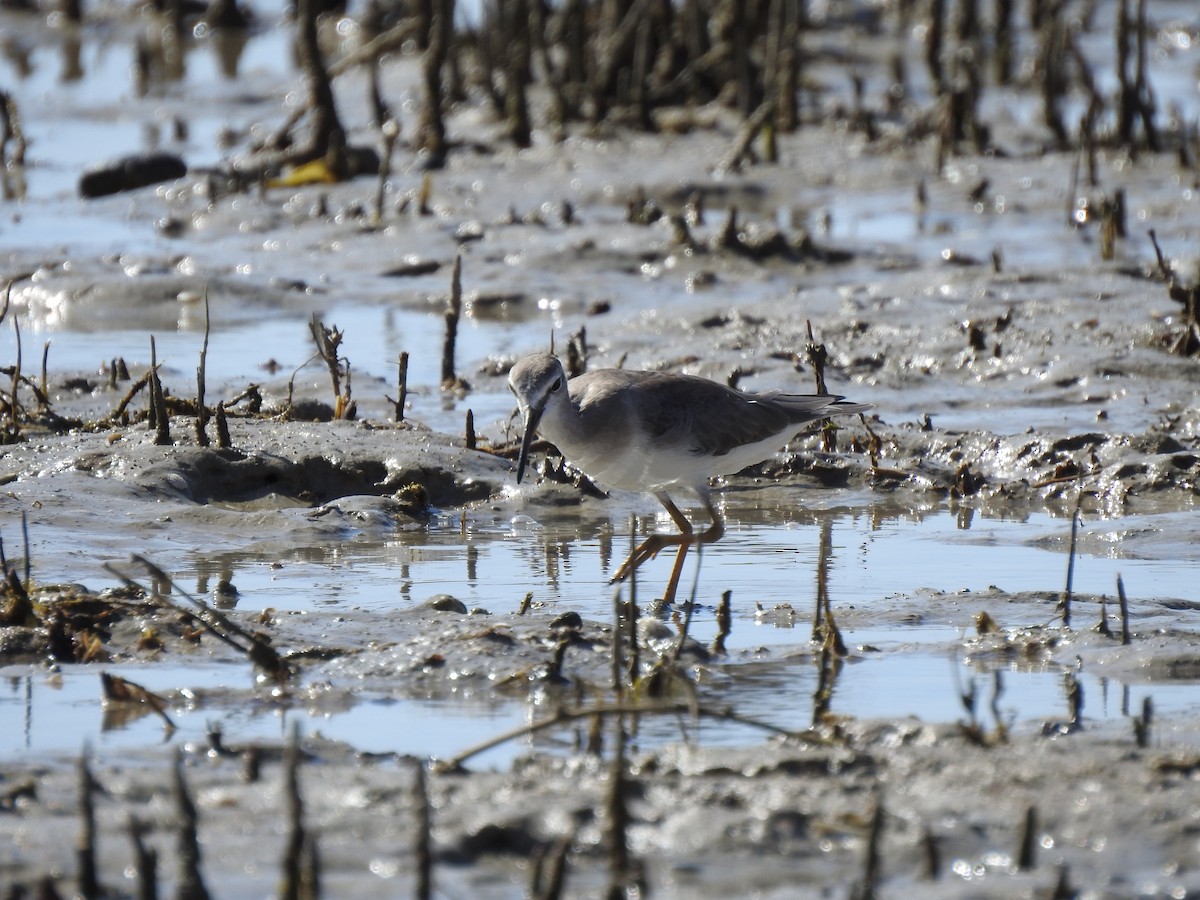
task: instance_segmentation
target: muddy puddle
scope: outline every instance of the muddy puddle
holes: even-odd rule
[[[1148,58],[1163,146],[1115,140],[1118,112],[1086,103],[1119,90],[1112,59],[1118,4],[1099,2],[1048,25],[1017,19],[1019,66],[977,98],[976,121],[952,132],[963,85],[934,84],[924,10],[810,5],[801,129],[765,135],[729,164],[747,118],[730,94],[664,105],[653,130],[634,127],[633,100],[613,122],[550,125],[566,95],[538,86],[532,145],[518,150],[488,95],[507,83],[498,70],[446,104],[452,145],[440,169],[423,145],[421,51],[400,41],[381,66],[347,65],[333,82],[350,144],[381,147],[373,93],[386,98],[399,132],[388,177],[306,181],[287,168],[239,182],[239,166],[307,104],[292,20],[267,7],[236,41],[192,20],[175,70],[157,19],[107,7],[85,26],[7,8],[0,12],[0,82],[21,112],[25,165],[8,162],[0,215],[0,280],[13,283],[0,325],[1,535],[7,568],[0,659],[0,883],[98,896],[72,846],[91,815],[104,887],[127,896],[146,883],[128,821],[160,855],[162,885],[185,896],[202,876],[215,896],[927,896],[1186,897],[1200,889],[1195,810],[1200,808],[1200,601],[1195,590],[1200,433],[1194,279],[1200,210],[1194,129],[1197,23],[1192,3],[1150,3]],[[593,491],[539,451],[535,476],[516,486],[510,366],[550,342],[589,365],[686,371],[754,390],[815,390],[810,341],[825,345],[828,390],[875,406],[870,418],[844,422],[832,447],[810,432],[718,489],[727,535],[689,557],[675,609],[656,605],[672,560],[648,562],[633,585],[608,584],[636,536],[672,527],[651,498]],[[90,200],[77,196],[83,167],[115,155],[177,153],[187,176]],[[1095,132],[1057,145],[1039,78],[1058,57],[1075,61],[1059,115]],[[229,446],[197,446],[196,368],[204,351],[206,404],[227,406]],[[326,21],[320,40],[333,58],[367,41],[355,9]],[[171,435],[158,444],[150,419],[151,336]],[[338,332],[339,386],[315,354],[314,321]],[[456,259],[463,289],[453,355],[444,351]],[[89,813],[75,763],[83,754],[99,787]]]

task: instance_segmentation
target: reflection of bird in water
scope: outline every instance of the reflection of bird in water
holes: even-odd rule
[[[517,482],[522,479],[535,433],[554,444],[571,463],[596,480],[623,490],[652,492],[680,530],[679,534],[654,533],[636,547],[611,580],[622,580],[665,547],[678,547],[675,563],[663,599],[672,603],[689,545],[715,542],[723,535],[724,523],[712,500],[708,480],[715,476],[733,474],[772,455],[802,424],[830,416],[861,413],[871,406],[845,402],[840,396],[787,394],[782,392],[744,393],[703,378],[678,374],[602,368],[568,380],[560,360],[551,354],[539,353],[520,360],[510,372],[509,381],[525,423],[517,467]],[[669,487],[687,487],[697,495],[712,523],[699,534],[667,493]]]

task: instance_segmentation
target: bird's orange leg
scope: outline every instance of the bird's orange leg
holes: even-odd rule
[[[651,535],[635,549],[610,580],[616,582],[622,580],[666,547],[675,546],[677,551],[671,574],[663,597],[663,603],[673,603],[687,551],[691,545],[715,542],[723,536],[724,528],[722,519],[708,498],[703,498],[704,507],[710,518],[712,524],[703,532],[696,534],[691,523],[665,492],[655,494],[681,532],[676,535],[657,533]]]

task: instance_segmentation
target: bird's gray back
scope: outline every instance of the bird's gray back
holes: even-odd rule
[[[841,397],[834,395],[798,395],[773,392],[758,394],[740,392],[706,379],[688,375],[603,369],[577,377],[569,383],[570,393],[584,418],[605,420],[607,429],[619,428],[626,433],[612,436],[615,441],[646,439],[658,445],[682,447],[697,455],[721,456],[736,448],[757,443],[785,432],[788,428],[832,414],[859,410],[836,408]]]

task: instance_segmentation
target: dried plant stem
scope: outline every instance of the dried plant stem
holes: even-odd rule
[[[150,393],[149,416],[149,422],[155,433],[154,444],[162,446],[170,445],[169,414],[166,407],[165,396],[161,382],[158,376],[158,365],[156,355],[156,345],[155,338],[151,334],[151,366],[149,374]]]
[[[1017,858],[1017,866],[1020,871],[1032,871],[1036,866],[1038,819],[1037,807],[1032,805],[1026,809]]]
[[[1082,485],[1080,485],[1072,514],[1066,580],[1066,584],[1059,603],[1059,609],[1062,615],[1062,624],[1064,628],[1070,628],[1070,606],[1072,598],[1073,582],[1078,525],[1083,494]]]
[[[435,771],[448,772],[459,770],[468,759],[515,739],[521,738],[564,723],[594,716],[628,716],[668,714],[673,715],[684,714],[734,722],[782,736],[794,736],[796,732],[758,720],[740,715],[727,708],[698,705],[691,701],[679,701],[655,704],[627,704],[620,702],[578,708],[573,710],[561,709],[544,718],[515,728],[492,737],[452,757],[437,763]]]
[[[255,664],[281,682],[286,681],[290,674],[288,666],[271,645],[256,635],[241,627],[219,611],[183,590],[166,572],[143,556],[133,553],[131,561],[144,567],[150,574],[152,580],[178,593],[195,609],[189,610],[173,603],[155,590],[147,592],[151,600],[187,618],[195,625],[204,627],[217,639],[246,656]],[[118,578],[128,586],[141,589],[140,585],[110,563],[104,563],[103,568]]]
[[[762,102],[745,120],[739,130],[731,147],[724,158],[717,164],[717,171],[721,173],[730,173],[738,170],[749,155],[751,146],[754,140],[767,125],[775,111],[772,101],[768,100]]]
[[[623,719],[619,715],[615,724],[617,730],[616,749],[609,770],[609,783],[606,801],[606,834],[605,838],[609,867],[607,896],[611,898],[627,896],[631,872],[627,833],[630,817],[626,803],[627,781]]]
[[[529,894],[535,900],[558,900],[562,896],[566,878],[567,858],[573,842],[571,838],[563,838],[556,841],[539,856],[533,872]]]
[[[418,761],[414,768],[414,779],[413,792],[416,811],[415,834],[416,880],[414,896],[418,900],[431,900],[433,887],[432,878],[433,855],[432,850],[432,808],[429,796],[425,766]]]
[[[462,309],[462,284],[461,280],[462,258],[459,253],[455,258],[452,274],[450,295],[447,308],[444,314],[445,328],[441,362],[441,386],[443,390],[453,390],[458,384],[455,369],[455,358],[457,331]]]
[[[811,322],[806,320],[807,337],[806,354],[813,371],[817,395],[829,394],[825,379],[825,368],[828,357],[828,352],[825,344],[816,342]],[[822,448],[825,452],[836,452],[836,429],[830,419],[823,419],[820,425]]]
[[[309,94],[307,109],[311,117],[311,126],[308,145],[298,151],[297,161],[322,159],[336,180],[344,180],[350,174],[345,131],[338,115],[329,72],[325,65],[318,37],[317,21],[320,6],[317,0],[298,0],[296,7],[298,25],[297,56],[307,84]]]
[[[77,855],[79,868],[78,877],[78,894],[85,900],[96,900],[101,894],[96,867],[96,829],[94,795],[96,790],[96,785],[87,760],[87,748],[80,756],[78,767],[79,781],[79,803],[81,826]]]
[[[398,359],[397,386],[397,397],[394,403],[395,412],[394,418],[397,423],[404,420],[407,395],[407,378],[409,355],[406,351],[400,353]]]
[[[881,872],[881,844],[885,814],[882,800],[877,799],[871,819],[863,865],[863,877],[851,893],[853,900],[874,900],[879,896],[878,889]]]
[[[416,142],[424,158],[426,169],[440,169],[445,163],[447,144],[443,112],[445,102],[442,72],[450,52],[453,35],[453,0],[431,0],[432,12],[429,28],[429,40],[421,64],[422,102]]]
[[[48,357],[51,342],[48,340],[44,342],[41,363],[40,389],[39,402],[43,409],[49,409],[48,394],[48,379],[47,375]]]
[[[629,650],[625,681],[630,685],[636,685],[641,670],[638,631],[640,611],[637,600],[637,566],[630,572],[629,587],[630,592],[626,618],[626,634]],[[631,514],[630,521],[630,553],[632,554],[637,544],[636,533],[636,516]]]
[[[115,423],[122,418],[126,409],[140,391],[150,383],[154,369],[148,369],[146,373],[135,382],[131,386],[119,403],[107,416],[100,420],[99,424],[103,426]]]
[[[157,873],[158,853],[153,847],[148,847],[142,839],[147,826],[130,813],[128,823],[128,832],[133,846],[134,864],[136,875],[136,885],[134,896],[137,900],[158,900]]]
[[[1141,714],[1133,720],[1135,739],[1138,747],[1144,749],[1148,747],[1150,743],[1152,721],[1153,717],[1153,703],[1151,697],[1147,696],[1143,700]]]
[[[384,205],[388,183],[390,178],[395,147],[400,131],[398,122],[393,118],[389,118],[381,124],[383,153],[378,176],[378,180],[373,215],[373,219],[376,224],[382,224],[384,217]],[[378,64],[372,66],[375,80],[372,82],[377,85]]]
[[[611,687],[619,701],[625,692],[626,675],[623,659],[624,633],[622,626],[622,611],[624,606],[620,589],[616,588],[613,592],[613,626],[611,652]]]
[[[285,817],[288,829],[281,869],[281,882],[277,896],[282,900],[302,900],[302,865],[307,834],[303,820],[303,802],[300,789],[299,772],[301,753],[299,743],[299,726],[293,728],[284,754],[283,765]]]
[[[205,325],[203,339],[199,357],[199,364],[196,371],[197,379],[196,436],[198,446],[206,447],[211,444],[206,431],[208,415],[205,405],[205,389],[206,359],[210,333],[210,314],[209,301],[206,286],[204,299],[205,319]]]
[[[1129,624],[1128,604],[1125,590],[1122,578],[1119,574],[1117,577],[1117,588],[1119,600],[1119,604],[1121,627],[1121,644],[1126,645],[1131,644],[1131,636]]]
[[[224,404],[219,402],[216,406],[215,420],[217,435],[217,446],[221,449],[228,449],[232,447],[231,437]]]
[[[23,539],[23,576],[22,587],[27,594],[31,587],[31,556],[29,536],[27,512],[22,509],[21,518],[21,523]]]
[[[204,883],[200,869],[202,856],[198,836],[198,813],[189,791],[183,772],[183,755],[177,752],[173,768],[175,800],[179,815],[178,852],[180,871],[176,893],[177,900],[209,900],[209,894]]]
[[[20,327],[18,318],[14,315],[12,320],[16,343],[16,354],[12,372],[12,379],[10,395],[8,402],[9,426],[3,442],[14,442],[20,439],[21,424],[20,417],[20,405],[18,392],[21,379],[22,357],[22,344]],[[11,282],[7,290],[11,291]]]

